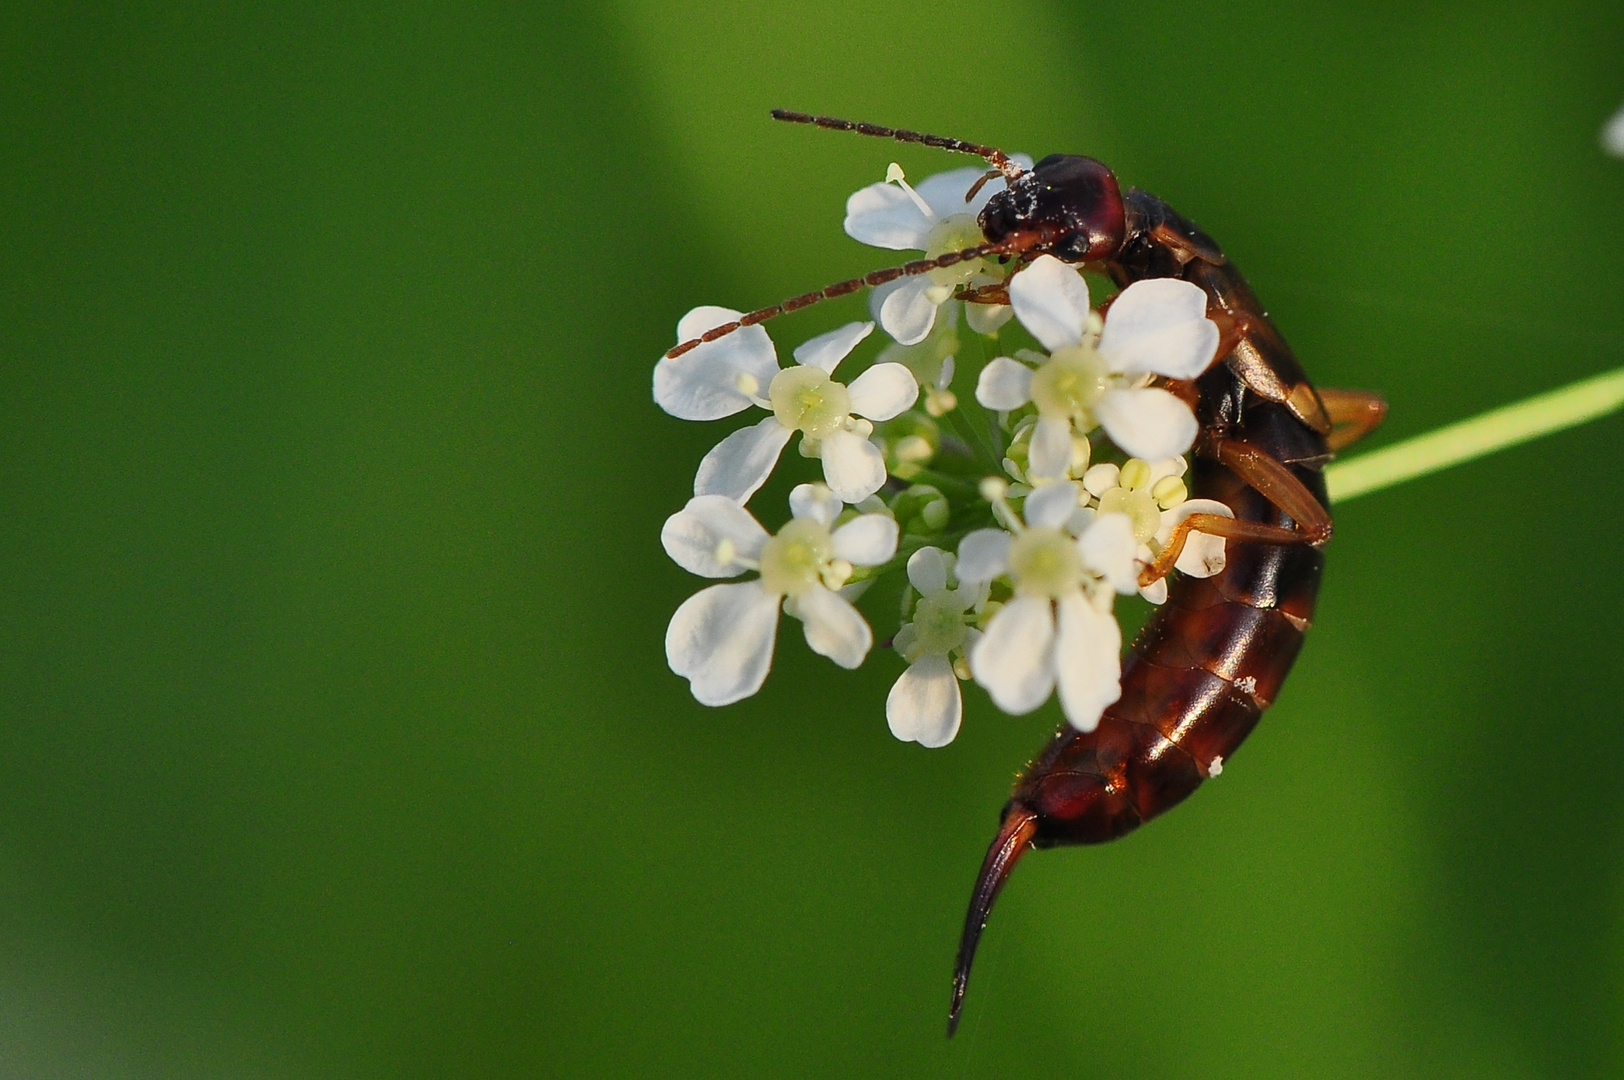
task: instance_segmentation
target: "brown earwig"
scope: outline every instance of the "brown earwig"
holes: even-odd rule
[[[910,131],[776,110],[775,118],[970,153],[985,158],[1008,186],[992,195],[978,218],[986,242],[975,248],[880,271],[743,316],[667,353],[673,357],[734,330],[821,300],[960,261],[998,253],[1029,260],[1043,254],[1111,277],[1120,287],[1149,278],[1180,278],[1201,288],[1222,335],[1214,363],[1193,382],[1170,387],[1191,402],[1200,426],[1192,469],[1191,496],[1223,502],[1235,516],[1192,514],[1140,579],[1145,586],[1170,573],[1190,530],[1226,538],[1226,567],[1210,579],[1179,577],[1133,643],[1123,667],[1120,696],[1090,733],[1064,726],[1018,779],[973,890],[956,960],[948,1032],[957,1026],[972,961],[992,903],[1027,849],[1112,841],[1182,801],[1226,763],[1277,695],[1311,625],[1331,523],[1322,469],[1334,453],[1376,427],[1386,411],[1381,398],[1358,391],[1317,391],[1241,276],[1212,239],[1158,198],[1133,187],[1124,192],[1110,169],[1088,156],[1051,155],[1024,171],[996,148]],[[960,295],[984,303],[1004,299],[1001,285]]]

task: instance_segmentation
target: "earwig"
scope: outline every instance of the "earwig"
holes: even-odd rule
[[[1140,579],[1145,586],[1169,574],[1191,530],[1226,539],[1226,567],[1210,579],[1179,577],[1131,646],[1122,670],[1121,695],[1089,733],[1064,726],[1018,779],[974,886],[955,965],[947,1033],[956,1029],[976,948],[997,895],[1024,853],[1034,848],[1112,841],[1184,800],[1208,777],[1217,775],[1275,699],[1310,626],[1332,525],[1322,470],[1335,451],[1365,434],[1383,419],[1386,407],[1375,394],[1316,390],[1243,278],[1212,239],[1158,198],[1134,187],[1123,191],[1110,168],[1084,155],[1051,155],[1024,171],[996,148],[915,132],[777,110],[774,118],[969,153],[987,159],[1007,186],[992,195],[977,219],[986,241],[977,248],[874,273],[752,313],[668,352],[672,357],[743,326],[862,287],[993,253],[1031,259],[1043,253],[1109,277],[1120,287],[1151,278],[1178,278],[1200,287],[1222,335],[1213,365],[1190,383],[1169,387],[1192,403],[1201,430],[1193,450],[1191,496],[1223,502],[1235,516],[1191,514]],[[986,302],[1004,299],[1001,285],[960,293],[966,300]]]

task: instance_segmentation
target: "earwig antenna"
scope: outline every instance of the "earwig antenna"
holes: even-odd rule
[[[877,286],[904,277],[917,275],[972,259],[999,254],[1016,254],[1027,251],[1052,239],[1052,229],[1041,229],[1016,231],[998,243],[986,243],[929,259],[914,260],[901,266],[878,270],[744,314],[737,320],[724,323],[695,338],[682,342],[664,354],[665,359],[675,359],[702,344],[714,341],[743,327],[756,325],[776,316],[807,307],[824,300],[850,294],[863,288]]]
[[[979,156],[991,163],[1009,181],[1015,180],[1025,171],[999,149],[956,139],[901,129],[895,129],[867,123],[773,108],[771,114],[774,119],[787,122],[809,124],[833,130],[850,131],[865,135],[924,145]]]

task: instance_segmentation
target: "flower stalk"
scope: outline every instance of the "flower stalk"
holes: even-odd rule
[[[1350,460],[1331,464],[1325,473],[1330,499],[1337,504],[1411,480],[1596,419],[1624,406],[1624,367],[1490,411]]]

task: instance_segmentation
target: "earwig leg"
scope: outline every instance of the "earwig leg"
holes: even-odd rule
[[[1382,422],[1386,415],[1387,403],[1379,395],[1365,391],[1331,388],[1321,388],[1318,392],[1334,427],[1327,441],[1333,451],[1342,449],[1360,440]]]
[[[1249,444],[1237,440],[1223,439],[1217,441],[1213,456],[1295,521],[1295,529],[1299,542],[1322,544],[1331,537],[1332,525],[1329,513],[1319,500],[1286,465]]]
[[[1196,246],[1192,240],[1168,225],[1164,223],[1156,226],[1150,233],[1150,239],[1173,253],[1181,267],[1193,259],[1203,256],[1203,252]]]
[[[1255,522],[1243,521],[1221,515],[1197,513],[1191,515],[1176,527],[1166,546],[1153,562],[1140,573],[1139,582],[1140,587],[1147,586],[1164,577],[1172,570],[1182,552],[1190,532],[1197,532],[1230,540],[1240,540],[1279,544],[1309,543],[1308,535],[1295,529]]]
[[[961,292],[956,298],[968,303],[993,304],[1009,305],[1010,301],[1008,294],[1006,282],[995,282]]]
[[[1165,548],[1140,575],[1140,586],[1148,586],[1169,573],[1180,555],[1191,530],[1224,538],[1268,543],[1321,545],[1331,537],[1332,525],[1329,513],[1314,495],[1284,464],[1251,446],[1235,440],[1219,440],[1209,453],[1296,522],[1294,527],[1285,527],[1209,514],[1194,514],[1176,527]]]

